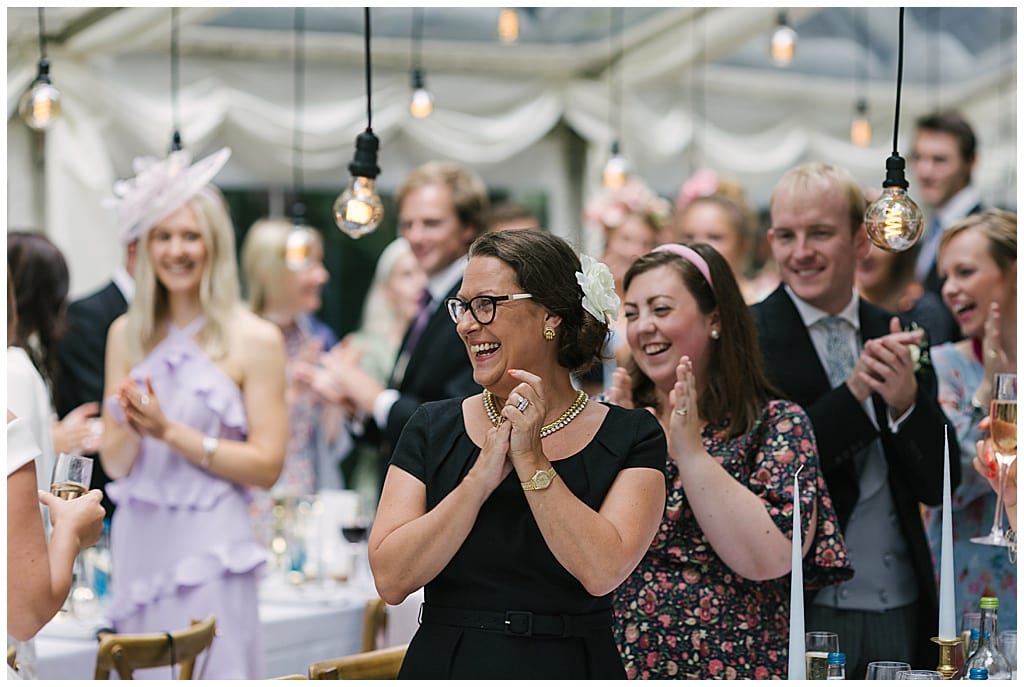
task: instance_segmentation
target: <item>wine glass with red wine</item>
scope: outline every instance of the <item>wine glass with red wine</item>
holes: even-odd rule
[[[342,520],[340,527],[340,533],[349,546],[352,553],[352,560],[349,575],[349,581],[353,584],[361,586],[370,583],[371,576],[369,572],[367,545],[368,534],[371,526],[371,518],[361,505],[347,517]]]

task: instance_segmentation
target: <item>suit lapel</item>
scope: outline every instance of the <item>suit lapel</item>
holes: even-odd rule
[[[818,356],[806,327],[790,297],[781,285],[764,301],[765,312],[770,322],[765,343],[766,351],[772,358],[772,364],[768,367],[777,371],[776,383],[788,392],[798,403],[808,404],[831,389],[823,363]]]

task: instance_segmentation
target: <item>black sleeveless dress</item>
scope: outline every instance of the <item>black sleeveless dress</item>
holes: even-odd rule
[[[425,607],[499,615],[512,611],[526,611],[545,616],[590,616],[611,610],[613,594],[595,598],[555,558],[543,540],[514,470],[486,500],[468,537],[444,570],[424,588]],[[399,677],[415,679],[625,679],[625,675],[610,624],[587,631],[586,636],[523,636],[456,625],[421,624],[411,642]],[[597,511],[618,473],[624,468],[643,467],[664,472],[667,449],[663,430],[648,411],[609,406],[607,415],[592,442],[575,455],[552,463],[559,476],[576,496]],[[436,506],[468,473],[480,451],[466,433],[461,408],[462,398],[422,404],[407,424],[390,461],[426,484],[428,510]]]

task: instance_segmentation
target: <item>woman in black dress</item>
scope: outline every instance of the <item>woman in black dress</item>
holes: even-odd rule
[[[392,605],[425,586],[421,625],[409,647],[400,678],[625,678],[612,633],[611,594],[636,566],[655,534],[665,502],[665,437],[651,413],[591,402],[573,387],[570,372],[589,368],[598,356],[618,307],[608,268],[584,256],[583,265],[566,241],[538,230],[485,233],[472,245],[459,295],[446,303],[471,359],[482,394],[422,405],[407,425],[393,454],[369,544],[371,565],[379,594]]]

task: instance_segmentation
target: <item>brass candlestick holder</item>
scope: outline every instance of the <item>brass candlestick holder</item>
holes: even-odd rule
[[[952,639],[945,639],[934,637],[930,639],[940,646],[940,652],[938,665],[935,669],[940,672],[945,680],[952,680],[960,671],[963,665],[958,665],[956,658],[956,647],[962,647],[962,642],[960,638]]]

